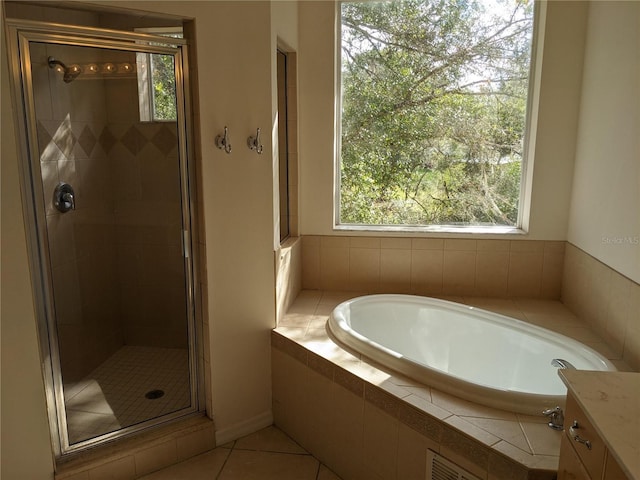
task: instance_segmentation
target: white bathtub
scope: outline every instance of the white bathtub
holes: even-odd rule
[[[335,308],[328,321],[328,329],[334,339],[370,358],[424,384],[459,397],[481,404],[514,412],[539,415],[545,409],[565,404],[566,388],[557,373],[558,367],[551,364],[554,359],[561,359],[582,370],[617,370],[608,360],[590,348],[572,339],[543,328],[502,315],[444,300],[407,295],[370,295],[346,301]]]

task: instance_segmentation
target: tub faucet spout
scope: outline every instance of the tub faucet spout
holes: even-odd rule
[[[569,361],[562,359],[559,358],[551,360],[551,364],[552,366],[557,367],[563,369],[576,369]]]

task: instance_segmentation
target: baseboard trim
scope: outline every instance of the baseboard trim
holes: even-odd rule
[[[242,421],[225,428],[216,431],[215,436],[216,442],[216,446],[220,446],[273,424],[273,411],[267,411],[248,419]]]

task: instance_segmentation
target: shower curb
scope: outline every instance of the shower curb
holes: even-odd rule
[[[177,463],[215,448],[215,429],[213,420],[205,416],[197,416],[178,421],[120,440],[116,443],[106,444],[70,457],[58,460],[54,480],[85,480],[94,476],[104,475],[110,478],[133,479]]]

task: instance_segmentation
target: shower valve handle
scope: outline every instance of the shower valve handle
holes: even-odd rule
[[[73,188],[68,183],[61,182],[55,188],[53,197],[54,205],[58,211],[64,213],[70,210],[75,210],[76,207],[75,202],[75,194]]]
[[[75,202],[74,195],[71,193],[64,193],[62,197],[65,203],[70,205],[72,210],[75,210]]]

